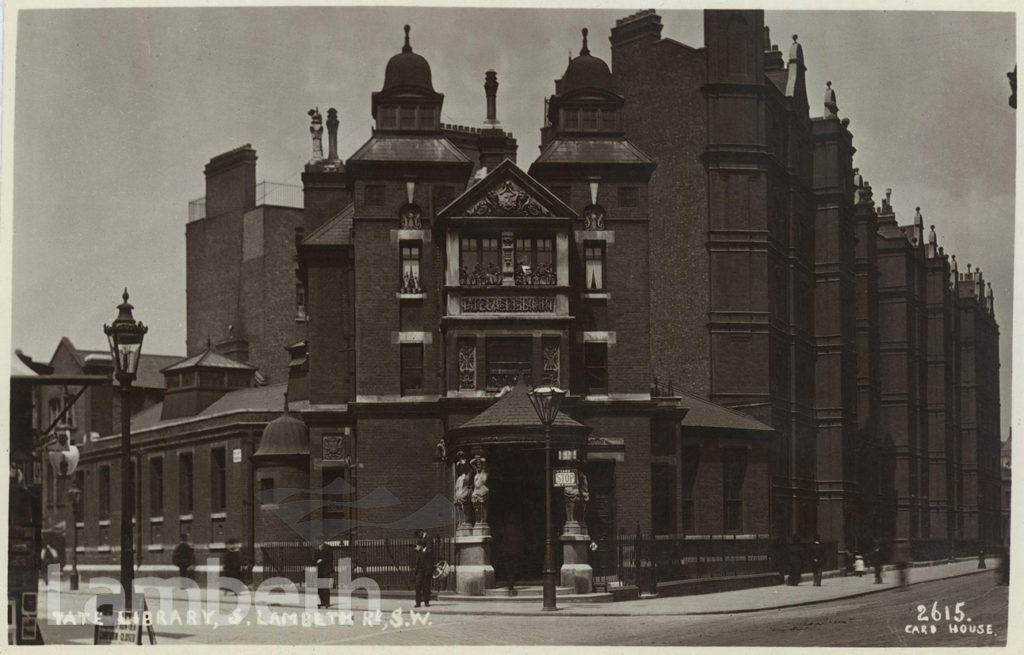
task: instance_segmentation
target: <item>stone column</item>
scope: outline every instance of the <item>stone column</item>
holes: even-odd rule
[[[573,593],[582,594],[591,593],[593,586],[593,570],[589,563],[589,547],[592,541],[585,523],[585,513],[589,495],[587,478],[583,471],[579,469],[577,486],[566,487],[563,491],[566,509],[566,520],[561,537],[563,544],[563,564],[561,568],[561,586],[571,588]]]

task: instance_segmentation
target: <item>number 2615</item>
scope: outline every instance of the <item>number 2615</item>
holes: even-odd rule
[[[958,622],[963,622],[965,618],[965,614],[963,610],[964,602],[957,602],[951,613],[949,606],[945,605],[941,608],[938,606],[937,601],[932,604],[930,611],[924,604],[919,604],[916,608],[918,613],[917,620],[921,622],[933,621],[937,622],[942,620]]]

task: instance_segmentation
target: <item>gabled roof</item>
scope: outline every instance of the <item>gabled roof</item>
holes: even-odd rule
[[[354,203],[350,203],[336,215],[314,230],[300,243],[304,246],[321,246],[352,245],[351,237],[352,233],[354,212]]]
[[[446,138],[439,136],[422,136],[374,135],[348,160],[347,165],[356,162],[383,162],[387,163],[406,162],[458,163],[472,164],[472,161]]]
[[[502,396],[492,405],[457,429],[462,430],[484,430],[500,428],[529,428],[543,431],[543,426],[528,396],[528,389],[520,377],[520,381]],[[584,426],[560,411],[551,427],[584,428]]]
[[[652,165],[654,161],[625,138],[562,138],[554,139],[545,146],[534,164],[594,163],[599,164],[631,164]]]
[[[162,371],[167,367],[180,360],[180,356],[154,355],[141,354],[136,379],[133,385],[143,387],[164,389],[166,383]]]
[[[712,429],[737,430],[770,433],[774,432],[773,428],[739,411],[728,408],[691,394],[680,392],[682,398],[679,404],[689,410],[681,422],[682,427]]]
[[[233,360],[209,348],[208,348],[201,353],[179,361],[162,369],[163,373],[193,368],[222,368],[248,370],[256,370],[254,366]]]
[[[165,425],[199,420],[220,414],[242,411],[263,412],[284,411],[284,394],[287,387],[287,382],[271,385],[241,389],[226,393],[206,408],[194,416],[173,419],[161,420],[163,403],[157,403],[132,416],[132,431],[161,427]],[[288,402],[291,411],[301,411],[309,408],[308,400]]]
[[[163,368],[168,366],[182,359],[177,355],[166,355],[148,354],[144,349],[140,356],[137,374],[133,385],[141,388],[161,389],[165,388],[165,381],[161,372]],[[72,356],[79,367],[84,369],[88,363],[103,362],[112,367],[111,355],[109,350],[85,350],[76,348],[66,335],[61,341],[50,360],[52,364],[60,348],[65,348]]]
[[[577,218],[578,214],[539,182],[521,169],[509,159],[505,159],[485,176],[438,212],[438,218],[467,217],[572,218]]]

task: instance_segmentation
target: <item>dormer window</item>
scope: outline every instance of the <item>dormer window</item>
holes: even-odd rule
[[[380,108],[380,122],[379,127],[385,129],[396,129],[398,125],[397,114],[397,107],[391,106],[386,106]]]
[[[599,126],[598,120],[599,112],[597,109],[583,109],[583,131],[596,131]]]

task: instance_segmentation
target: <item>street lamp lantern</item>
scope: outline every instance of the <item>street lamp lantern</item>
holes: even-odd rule
[[[112,324],[103,326],[108,339],[114,366],[114,375],[120,385],[121,427],[121,547],[120,555],[121,584],[125,594],[125,609],[131,611],[134,588],[133,552],[134,548],[132,524],[133,513],[134,483],[131,462],[131,400],[130,395],[131,385],[137,373],[143,340],[148,328],[133,318],[132,311],[133,307],[128,301],[129,295],[125,287],[122,304],[118,306],[119,314]]]
[[[60,430],[56,436],[56,443],[47,452],[47,457],[51,465],[57,474],[58,478],[66,478],[73,474],[77,467],[80,456],[77,446],[71,443],[70,432],[67,430]]]
[[[122,298],[123,302],[118,306],[119,314],[112,324],[104,326],[104,331],[107,336],[114,366],[115,376],[122,385],[132,382],[136,376],[144,336],[149,329],[141,323],[134,320],[132,313],[133,306],[128,302],[129,295],[125,287]]]
[[[551,466],[551,427],[557,417],[560,405],[567,392],[554,386],[541,386],[527,393],[528,397],[544,427],[545,435],[545,543],[543,581],[543,610],[556,610],[556,573],[554,569],[554,555],[551,528],[551,489],[553,484]]]
[[[550,427],[554,422],[557,416],[561,403],[567,392],[554,386],[542,386],[534,389],[527,394],[540,420],[545,427]]]

